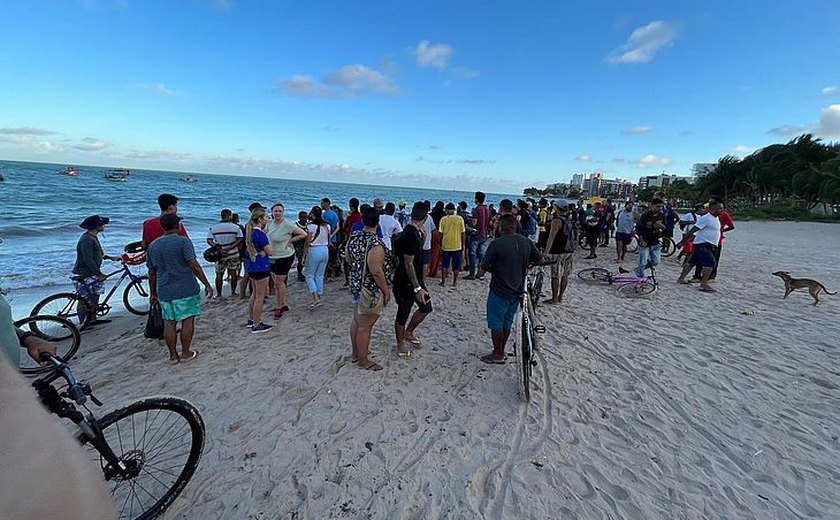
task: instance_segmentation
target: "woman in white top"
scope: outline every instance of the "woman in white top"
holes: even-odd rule
[[[271,209],[273,219],[267,224],[267,234],[271,242],[272,252],[270,256],[270,268],[273,276],[277,301],[274,311],[274,318],[279,319],[285,311],[289,309],[286,303],[286,279],[295,258],[294,243],[307,238],[307,232],[298,227],[294,221],[285,218],[285,209],[283,204],[278,202],[273,205]]]
[[[324,290],[324,276],[329,257],[329,251],[328,247],[330,234],[329,224],[323,219],[321,207],[314,206],[310,214],[310,223],[307,227],[308,234],[307,241],[307,251],[304,272],[308,288],[313,297],[313,301],[309,308],[319,307]]]

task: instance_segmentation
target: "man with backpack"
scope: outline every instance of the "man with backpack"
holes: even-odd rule
[[[549,234],[546,243],[546,253],[552,261],[551,266],[551,279],[552,297],[544,302],[548,304],[560,304],[568,284],[568,278],[572,271],[574,252],[578,244],[579,237],[577,227],[569,217],[569,207],[557,205],[555,209],[554,215],[551,221]]]

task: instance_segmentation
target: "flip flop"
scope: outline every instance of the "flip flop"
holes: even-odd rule
[[[366,367],[363,367],[364,370],[376,371],[380,371],[384,368],[376,362],[372,362],[371,364]]]
[[[698,288],[698,290],[702,292],[715,293],[717,292],[717,290],[712,288]]]
[[[415,338],[410,339],[406,338],[405,341],[411,344],[414,348],[418,349],[422,349],[423,347],[422,343],[419,339]]]
[[[481,357],[480,358],[481,361],[488,364],[505,364],[505,359],[498,360],[492,355],[494,354],[488,354]]]
[[[274,319],[277,320],[281,318],[283,314],[283,310],[280,308],[275,308],[273,312],[274,316]]]
[[[191,352],[192,356],[180,360],[181,363],[186,363],[193,360],[199,356],[200,352],[196,350],[192,350]]]
[[[180,363],[180,358],[175,358],[177,359],[170,359],[169,361],[170,365],[174,366]]]
[[[408,351],[402,352],[397,351],[398,357],[405,359],[410,359],[412,354],[412,353],[409,349]]]

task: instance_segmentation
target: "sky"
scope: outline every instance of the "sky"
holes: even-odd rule
[[[600,171],[607,176],[631,179],[663,172],[688,176],[693,163],[712,162],[725,155],[744,156],[759,148],[810,132],[828,141],[840,139],[840,1],[591,1],[367,1],[169,0],[3,0],[0,13],[0,159],[424,187],[508,192],[569,180],[573,174]]]

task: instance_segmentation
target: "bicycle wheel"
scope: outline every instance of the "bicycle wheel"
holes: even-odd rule
[[[165,510],[181,492],[192,476],[201,458],[205,439],[205,426],[197,409],[187,401],[172,397],[159,397],[140,400],[106,415],[99,422],[104,440],[128,469],[130,475],[126,476],[110,465],[104,457],[94,451],[94,460],[98,461],[111,490],[120,520],[147,520],[155,518]],[[87,437],[82,434],[79,439],[89,449],[96,450]]]
[[[94,319],[95,314],[92,305],[89,300],[75,293],[59,293],[47,297],[36,304],[30,314],[30,316],[34,316],[47,315],[60,317],[68,320],[81,331]]]
[[[129,312],[138,315],[147,315],[150,309],[149,296],[149,280],[148,276],[144,275],[136,278],[130,282],[124,291],[123,296],[123,301],[124,305]]]
[[[42,315],[26,317],[15,322],[15,326],[47,342],[56,349],[56,355],[66,362],[70,360],[76,353],[80,345],[80,334],[78,328],[66,319],[55,316]],[[19,367],[21,372],[25,374],[35,374],[52,370],[51,366],[42,366],[30,357],[26,352],[22,352]]]
[[[676,243],[671,238],[667,237],[663,237],[661,243],[661,255],[664,257],[670,257],[675,254],[677,250]]]
[[[604,282],[609,281],[610,274],[609,270],[602,268],[588,268],[582,270],[577,273],[577,275],[580,279],[590,283],[595,282]]]
[[[529,295],[531,299],[531,303],[535,308],[539,305],[542,292],[542,288],[544,283],[544,274],[542,271],[538,271],[535,275],[529,291]]]
[[[530,327],[523,316],[521,328],[520,357],[520,368],[521,376],[520,380],[521,386],[521,396],[526,402],[530,402],[530,393],[531,359]]]
[[[637,238],[633,235],[630,242],[627,246],[626,250],[628,251],[626,252],[634,253],[638,251],[638,242]]]
[[[644,296],[656,291],[656,285],[652,282],[648,280],[639,282],[630,282],[623,284],[618,287],[618,291],[622,296],[631,298]]]

